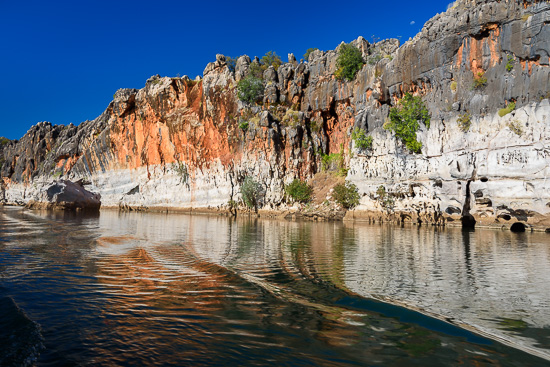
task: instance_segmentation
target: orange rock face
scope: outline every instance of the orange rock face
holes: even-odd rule
[[[160,78],[148,82],[145,88],[115,101],[108,107],[109,126],[103,134],[86,149],[77,166],[78,171],[96,172],[154,166],[164,166],[180,162],[185,163],[192,177],[197,170],[209,169],[213,162],[219,162],[227,168],[239,163],[245,154],[248,160],[274,160],[283,170],[294,169],[299,177],[310,177],[314,172],[320,148],[312,149],[311,133],[306,133],[302,126],[287,126],[271,117],[272,121],[266,127],[260,120],[260,112],[245,114],[244,110],[238,110],[235,89],[232,84],[222,88],[218,86],[209,89],[209,95],[205,96],[203,83],[180,79]],[[354,124],[354,108],[349,102],[339,103],[328,101],[336,106],[334,112],[320,115],[323,127],[312,135],[324,135],[315,139],[326,141],[326,146],[323,150],[327,154],[340,152],[344,146],[346,156],[350,140],[349,132]],[[59,166],[68,172],[75,164],[76,157],[57,162]],[[248,131],[241,131],[238,123],[250,119]],[[267,106],[268,111],[274,111],[281,106]],[[285,106],[282,113],[288,110],[290,106]],[[207,105],[214,106],[210,110]]]

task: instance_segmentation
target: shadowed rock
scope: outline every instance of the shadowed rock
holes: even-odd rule
[[[27,203],[26,207],[31,209],[73,210],[99,211],[101,204],[100,195],[88,191],[79,184],[66,180],[56,181],[44,191],[40,192],[35,199],[31,200]]]

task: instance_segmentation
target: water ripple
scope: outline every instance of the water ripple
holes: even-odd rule
[[[37,365],[300,365],[342,366],[371,364],[394,365],[448,365],[471,364],[542,365],[545,361],[469,331],[475,328],[532,352],[547,353],[549,309],[548,268],[550,260],[546,238],[534,236],[520,238],[501,232],[456,232],[380,227],[250,220],[234,221],[219,217],[104,212],[98,217],[82,217],[4,209],[0,210],[0,236],[9,240],[0,242],[0,283],[27,314],[43,326],[44,348]],[[430,316],[442,315],[462,329]]]

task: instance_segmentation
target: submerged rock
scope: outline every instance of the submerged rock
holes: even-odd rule
[[[27,203],[26,207],[31,209],[73,210],[99,211],[101,205],[100,194],[96,194],[86,190],[80,183],[76,183],[68,180],[61,180],[55,182],[37,195],[38,196]]]

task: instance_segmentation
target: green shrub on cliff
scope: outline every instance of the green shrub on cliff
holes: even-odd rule
[[[237,86],[238,98],[242,101],[251,104],[257,102],[263,98],[264,86],[262,79],[256,77],[252,74],[249,75],[239,81]]]
[[[369,135],[370,136],[366,135],[365,130],[360,128],[357,128],[353,130],[352,134],[352,138],[355,143],[355,146],[360,150],[367,150],[372,149],[373,139],[373,137]]]
[[[517,120],[510,121],[507,125],[510,130],[517,135],[520,136],[523,134],[523,127],[520,121],[516,119]]]
[[[377,188],[376,195],[376,199],[379,203],[385,210],[389,211],[393,210],[394,206],[394,200],[390,193],[388,193],[383,185],[381,185]]]
[[[251,177],[247,176],[244,180],[241,186],[241,193],[243,201],[248,208],[257,210],[260,203],[262,192],[262,188],[260,184]]]
[[[514,110],[516,105],[515,102],[510,102],[505,108],[501,109],[500,109],[498,113],[500,117],[502,117],[508,114]]]
[[[262,67],[263,70],[265,70],[271,66],[273,66],[276,71],[282,64],[282,61],[280,57],[274,52],[273,51],[269,51],[261,58],[260,63]]]
[[[183,162],[175,162],[171,165],[175,171],[180,178],[182,184],[188,184],[189,178],[189,173],[187,165]]]
[[[333,191],[332,196],[336,202],[337,202],[345,208],[350,209],[358,205],[360,198],[358,192],[358,188],[353,183],[347,182],[344,184],[339,184],[335,186]]]
[[[457,122],[459,127],[463,132],[467,132],[469,129],[471,125],[471,114],[470,114],[467,112],[461,115],[457,118]]]
[[[295,202],[305,203],[310,201],[313,193],[313,189],[311,185],[304,181],[298,180],[300,179],[296,179],[290,184],[285,186],[285,191],[288,196]]]
[[[325,155],[320,151],[321,161],[321,165],[322,171],[331,171],[336,173],[337,176],[346,177],[348,172],[348,168],[346,167],[345,162],[344,151],[343,144],[340,144],[340,153],[333,153]]]
[[[340,48],[339,53],[336,64],[337,69],[335,75],[338,80],[345,80],[350,81],[354,79],[357,72],[361,69],[364,64],[361,51],[357,48],[350,44],[343,44]]]
[[[480,89],[486,86],[488,80],[487,79],[485,76],[483,71],[481,71],[476,74],[478,75],[474,77],[473,85],[472,88],[475,89]]]
[[[3,146],[9,143],[10,141],[10,140],[4,137],[0,137],[0,146]]]
[[[387,130],[393,131],[398,138],[404,143],[409,150],[415,153],[420,153],[422,147],[422,143],[418,142],[416,138],[416,133],[419,128],[419,122],[422,122],[428,129],[430,125],[430,117],[429,112],[422,100],[421,97],[413,96],[408,92],[399,103],[397,106],[390,109],[389,118],[389,122],[384,124],[384,128]]]
[[[229,69],[231,72],[235,72],[236,65],[237,59],[230,56],[227,56],[226,59],[226,64]]]
[[[514,56],[510,55],[509,54],[507,58],[506,69],[509,73],[510,72],[513,70],[515,62],[515,60]]]
[[[238,127],[244,131],[246,131],[247,130],[249,126],[249,122],[247,121],[241,121],[238,126]]]
[[[339,167],[339,165],[341,158],[340,154],[338,153],[325,154],[321,153],[321,167],[322,171],[329,171],[333,165],[333,163],[336,163]]]
[[[457,88],[457,83],[456,81],[452,81],[450,85],[450,87],[451,91],[456,92]]]
[[[252,62],[249,66],[248,72],[248,76],[252,76],[258,79],[263,80],[263,72],[264,70],[260,64],[256,62]]]

